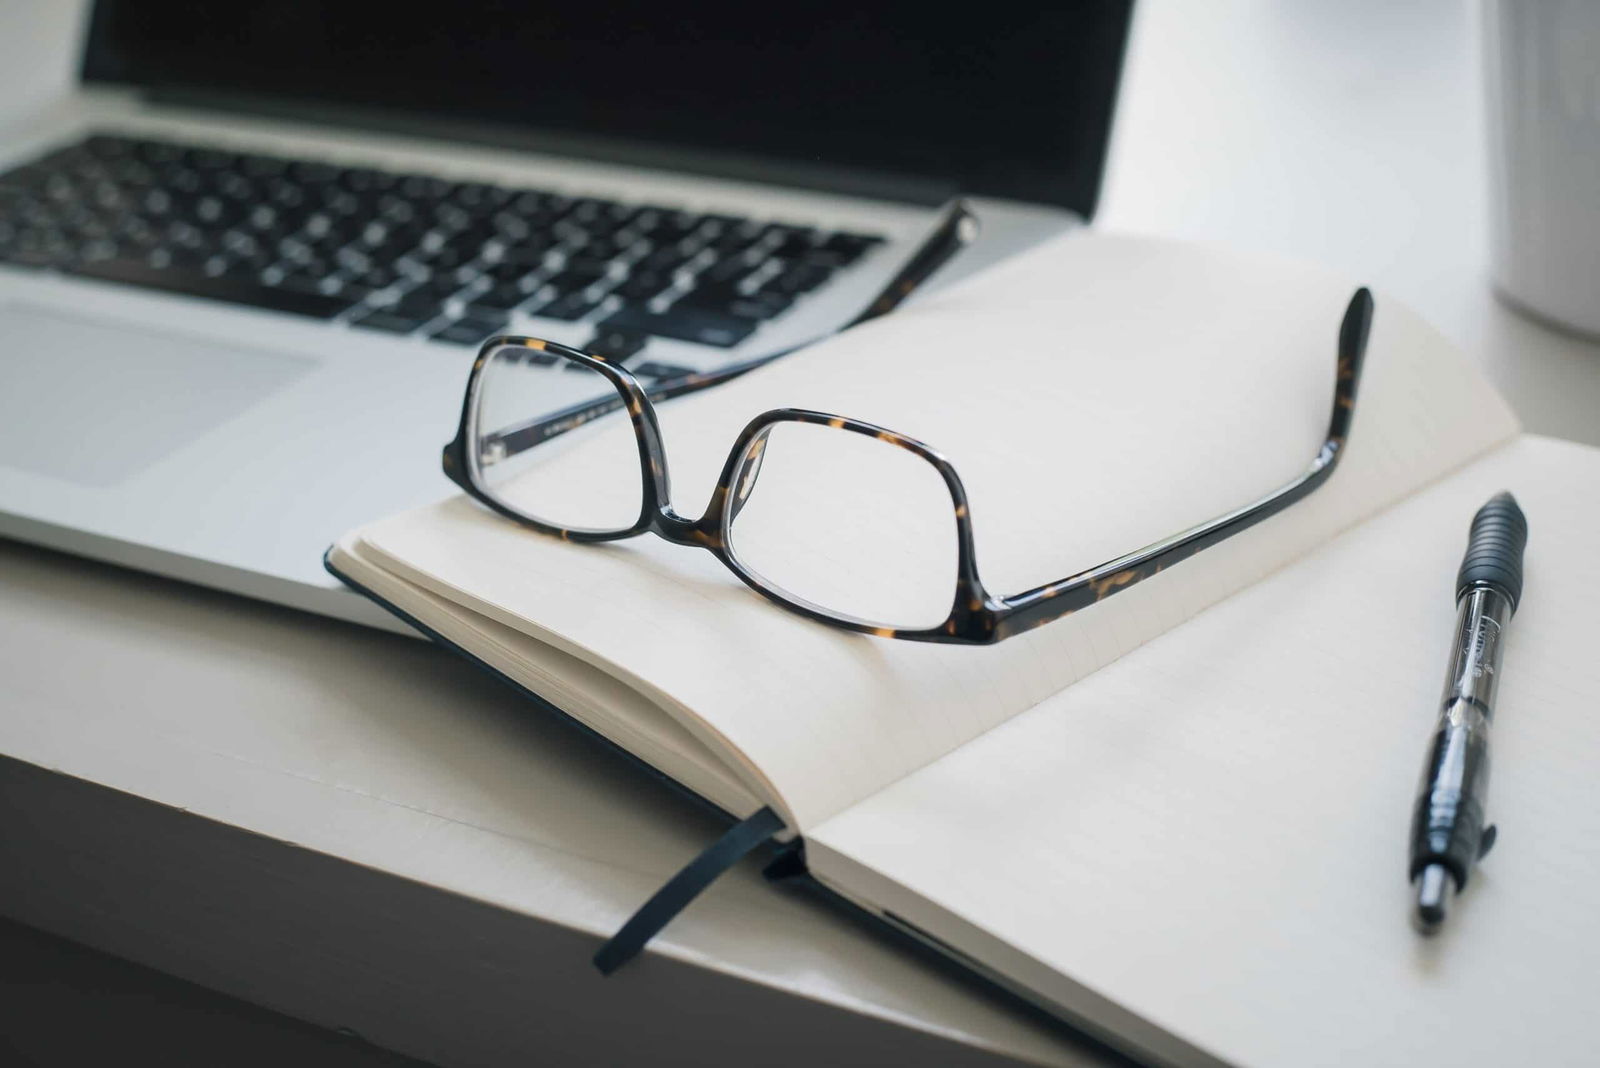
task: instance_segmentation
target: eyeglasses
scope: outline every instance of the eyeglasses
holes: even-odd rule
[[[775,357],[747,362],[713,376],[692,376],[647,387],[615,362],[549,341],[524,337],[494,337],[485,342],[470,373],[458,434],[444,449],[444,472],[472,497],[519,524],[573,541],[604,542],[652,532],[674,543],[707,549],[745,583],[775,603],[816,621],[883,637],[946,643],[988,644],[1008,638],[1097,603],[1274,515],[1317,489],[1333,474],[1348,437],[1373,311],[1371,293],[1361,288],[1348,304],[1339,332],[1334,400],[1324,442],[1302,475],[1249,504],[1090,569],[1012,596],[992,596],[979,579],[966,491],[952,464],[931,446],[883,427],[830,413],[788,408],[766,411],[749,422],[734,441],[705,514],[696,520],[680,515],[671,505],[666,456],[654,403],[743,373]],[[895,281],[875,305],[887,312],[965,240],[965,210],[957,208]],[[872,535],[843,542],[831,533],[837,516],[864,509],[873,514]]]

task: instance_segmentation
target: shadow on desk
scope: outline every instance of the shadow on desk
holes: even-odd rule
[[[132,1057],[151,1057],[169,1064],[225,1064],[241,1068],[278,1068],[290,1064],[303,1068],[428,1068],[427,1063],[373,1047],[357,1037],[331,1032],[13,922],[0,919],[0,1047],[7,1064],[55,1068],[124,1063]]]

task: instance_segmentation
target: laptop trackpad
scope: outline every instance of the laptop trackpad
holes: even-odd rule
[[[237,415],[314,367],[315,361],[266,350],[249,349],[195,337],[87,321],[42,308],[13,305],[0,307],[0,464],[99,488],[120,482]]]

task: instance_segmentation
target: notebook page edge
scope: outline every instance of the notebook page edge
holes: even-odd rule
[[[744,817],[760,807],[764,794],[730,768],[706,742],[643,692],[601,666],[563,649],[560,643],[529,634],[392,571],[375,559],[356,531],[335,542],[331,556],[338,567],[500,673],[541,695],[583,724],[728,811]],[[664,717],[668,732],[650,732],[628,714],[615,715],[619,694],[608,695],[605,706],[572,691],[573,682],[511,643],[518,638],[557,657],[572,659],[612,681],[639,702],[636,711]],[[679,741],[658,735],[681,733]]]
[[[934,906],[849,853],[834,850],[823,838],[806,838],[808,872],[825,889],[1057,1019],[1146,1063],[1185,1068],[1228,1068],[1227,1062],[1100,994],[1088,982],[1054,969],[980,926],[961,923],[957,928]]]

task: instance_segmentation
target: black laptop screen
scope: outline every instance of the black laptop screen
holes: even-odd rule
[[[630,145],[632,159],[687,167],[753,174],[810,184],[844,171],[882,176],[898,183],[1060,204],[1089,215],[1096,197],[1129,15],[1125,0],[1029,5],[846,3],[830,0],[799,3],[679,4],[643,2],[526,3],[461,0],[433,4],[99,0],[92,21],[84,67],[86,78],[216,101],[316,105],[350,115],[366,109],[504,133],[506,143],[586,144],[590,155]]]

